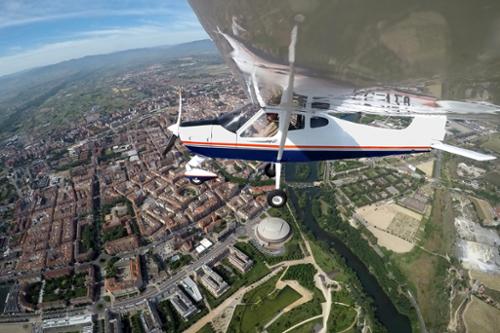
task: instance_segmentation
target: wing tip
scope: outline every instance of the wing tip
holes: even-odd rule
[[[478,161],[484,162],[485,161],[491,161],[496,159],[498,157],[491,155],[489,155],[462,148],[446,144],[440,141],[437,141],[431,145],[432,148],[448,152],[449,153],[461,156]]]

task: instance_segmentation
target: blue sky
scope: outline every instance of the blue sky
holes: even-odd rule
[[[57,63],[65,60],[79,58],[87,55],[102,54],[129,49],[174,44],[208,38],[186,0],[0,0],[0,76],[13,73],[30,68]]]

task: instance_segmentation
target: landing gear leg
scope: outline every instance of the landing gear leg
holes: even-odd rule
[[[267,197],[267,201],[270,206],[275,208],[279,208],[284,206],[286,204],[287,200],[287,196],[285,192],[280,188],[281,172],[281,163],[275,163],[275,169],[276,173],[275,178],[275,190],[272,191],[268,193]]]

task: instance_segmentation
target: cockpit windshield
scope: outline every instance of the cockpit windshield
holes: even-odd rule
[[[228,130],[235,133],[242,126],[253,116],[261,109],[260,106],[253,104],[247,104],[239,109],[225,114],[221,116],[217,119],[219,124]]]

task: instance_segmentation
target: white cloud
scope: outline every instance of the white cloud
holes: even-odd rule
[[[66,0],[62,1],[46,0],[0,0],[0,28],[23,25],[40,22],[77,17],[112,16],[140,16],[173,14],[185,11],[189,8],[185,1],[173,0]]]
[[[22,52],[16,54],[0,57],[0,76],[10,74],[27,69],[53,64],[67,60],[79,58],[89,55],[103,54],[130,49],[174,44],[207,38],[206,33],[197,25],[187,20],[186,24],[179,24],[175,28],[155,25],[147,25],[136,27],[121,29],[100,30],[84,32],[74,39],[67,41],[46,44],[28,51]]]
[[[6,15],[0,16],[0,29],[10,27],[26,25],[43,22],[75,18],[96,17],[130,16],[146,17],[150,15],[156,15],[154,16],[176,14],[179,12],[163,8],[156,9],[142,9],[120,10],[83,10],[71,12],[59,13],[44,13],[28,15],[22,15],[18,14],[9,16]]]

